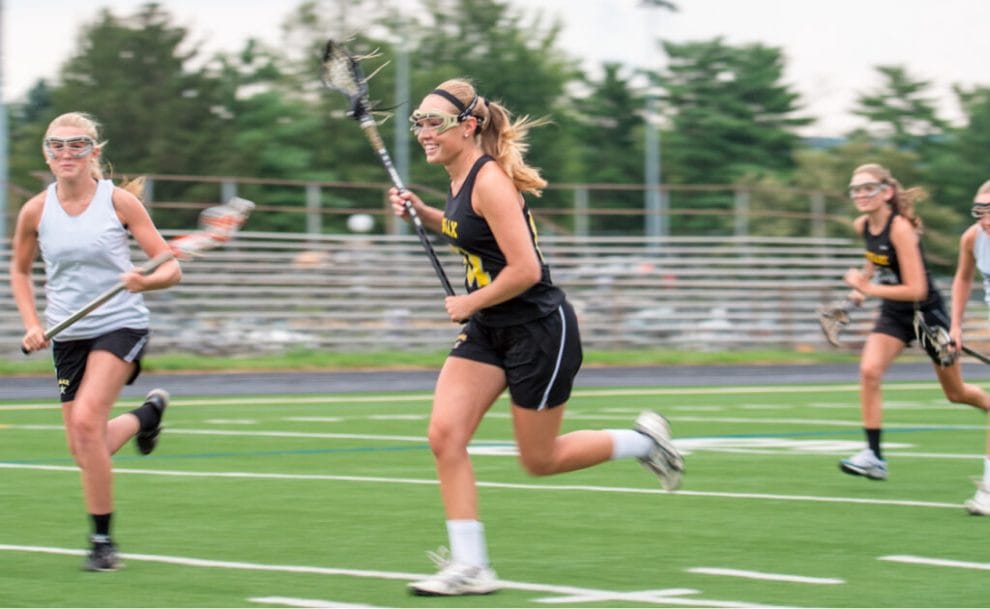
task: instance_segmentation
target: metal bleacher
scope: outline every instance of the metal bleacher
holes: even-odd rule
[[[447,318],[442,304],[443,291],[415,236],[327,235],[244,232],[226,247],[183,265],[184,281],[169,290],[145,294],[153,316],[153,350],[211,354],[278,353],[300,348],[345,351],[435,351],[447,348],[457,331]],[[760,347],[826,349],[815,316],[815,307],[844,293],[841,278],[847,268],[861,265],[861,246],[844,239],[705,237],[638,238],[545,236],[540,246],[553,271],[553,280],[564,288],[578,313],[584,346],[591,349],[669,348],[689,350],[721,350]],[[7,347],[0,351],[13,358],[23,330],[11,298],[6,263],[0,275],[0,338]],[[444,245],[437,245],[438,254],[458,292],[463,292],[461,259]],[[870,320],[864,311],[850,328],[851,348]],[[36,271],[38,298],[43,301],[43,272]]]

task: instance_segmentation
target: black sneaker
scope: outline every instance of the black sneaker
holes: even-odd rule
[[[115,545],[111,542],[92,542],[92,548],[83,565],[83,570],[94,572],[104,572],[115,571],[121,568],[123,565],[118,558]]]
[[[156,447],[159,435],[162,429],[161,422],[164,413],[169,401],[169,393],[163,389],[157,388],[148,393],[145,400],[144,404],[151,404],[158,414],[158,423],[153,429],[145,430],[140,430],[135,437],[135,441],[139,452],[143,455],[150,454]]]

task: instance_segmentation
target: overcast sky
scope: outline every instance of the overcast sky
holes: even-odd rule
[[[782,48],[788,61],[785,80],[801,94],[805,112],[819,121],[804,132],[817,135],[838,135],[859,124],[849,112],[857,95],[879,86],[875,65],[903,65],[915,77],[935,82],[933,91],[946,118],[955,119],[960,115],[951,95],[951,84],[990,85],[990,36],[984,32],[990,23],[990,0],[833,0],[826,2],[803,0],[673,0],[680,7],[678,13],[642,8],[640,0],[511,0],[528,11],[540,11],[564,19],[563,45],[572,55],[585,59],[590,67],[608,59],[639,66],[663,61],[649,41],[656,36],[675,41],[707,40],[720,35],[730,44],[760,43]],[[38,78],[53,78],[60,64],[71,55],[80,23],[93,21],[99,7],[107,7],[123,15],[133,11],[143,0],[2,0],[3,100],[20,100]],[[162,5],[212,49],[237,50],[249,35],[276,42],[280,24],[296,4],[293,0],[159,0]]]

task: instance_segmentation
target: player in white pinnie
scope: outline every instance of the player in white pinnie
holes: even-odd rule
[[[990,305],[990,179],[981,185],[976,194],[972,209],[972,215],[978,220],[963,233],[960,240],[960,249],[956,273],[954,278],[952,291],[950,335],[958,349],[963,347],[962,326],[966,305],[969,301],[975,269],[979,269],[984,281],[984,298]],[[990,421],[988,421],[984,461],[984,472],[982,478],[978,481],[976,494],[964,504],[967,511],[973,515],[990,516]]]
[[[20,210],[15,228],[10,275],[13,296],[25,328],[22,346],[27,353],[52,346],[68,446],[80,469],[86,510],[92,519],[91,550],[83,567],[90,571],[110,571],[120,566],[110,534],[113,509],[111,455],[134,437],[140,453],[147,454],[155,447],[168,394],[154,389],[141,406],[110,420],[108,415],[124,385],[136,379],[149,332],[149,314],[140,292],[166,288],[181,281],[181,268],[173,259],[147,275],[137,272],[130,259],[130,235],[151,259],[169,250],[138,197],[104,178],[100,160],[103,144],[96,121],[84,113],[66,113],[51,121],[42,143],[43,154],[55,181],[44,191],[28,200]],[[31,273],[33,262],[40,251],[45,266],[46,322],[51,327],[78,310],[93,297],[120,281],[126,289],[60,334],[56,340],[48,341],[36,306]]]

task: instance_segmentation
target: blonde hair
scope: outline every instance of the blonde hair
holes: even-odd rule
[[[95,140],[94,149],[102,149],[106,142],[100,140],[100,125],[91,115],[80,112],[71,112],[60,115],[51,121],[45,133],[45,137],[49,136],[54,129],[61,127],[71,127],[83,130],[85,134]],[[99,155],[93,155],[90,159],[90,175],[97,180],[105,178]]]
[[[500,103],[479,96],[471,113],[479,122],[474,136],[480,139],[481,149],[487,154],[494,158],[496,162],[510,178],[519,192],[532,194],[539,197],[548,183],[540,174],[539,170],[526,164],[524,156],[528,149],[528,145],[525,140],[529,129],[549,123],[547,119],[532,119],[528,116],[523,116],[513,120],[510,111]],[[475,88],[470,82],[464,79],[451,79],[440,84],[436,88],[446,91],[459,100],[466,108],[477,95]]]
[[[883,184],[888,185],[894,192],[889,202],[890,206],[900,215],[909,220],[916,230],[922,230],[922,222],[915,212],[915,204],[928,195],[921,187],[913,187],[909,189],[905,189],[886,167],[875,163],[867,163],[855,168],[852,174],[867,173]]]

